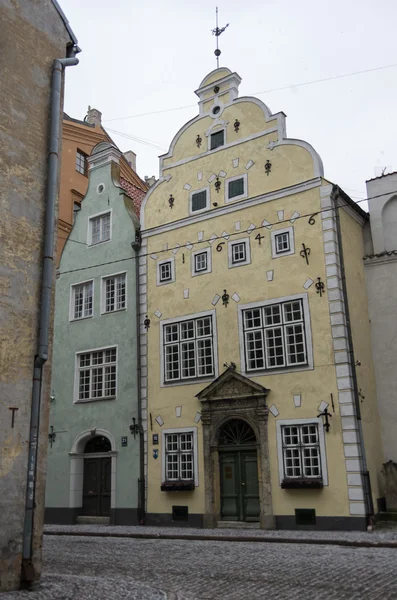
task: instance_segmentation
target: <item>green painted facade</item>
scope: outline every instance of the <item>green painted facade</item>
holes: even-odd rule
[[[52,389],[50,424],[57,433],[54,442],[49,444],[46,501],[46,522],[73,523],[77,516],[84,514],[83,505],[84,455],[85,443],[97,435],[107,437],[111,443],[111,461],[112,465],[110,522],[117,524],[132,524],[137,522],[138,484],[140,470],[139,433],[134,437],[129,429],[133,416],[139,423],[137,370],[138,350],[136,311],[136,253],[133,244],[139,224],[130,199],[119,185],[119,151],[105,142],[95,147],[89,161],[89,186],[61,258],[56,288]],[[99,349],[117,347],[117,390],[113,399],[79,401],[77,366],[78,362],[77,353]],[[104,302],[102,277],[126,273],[126,307],[122,310],[101,314]],[[93,317],[71,320],[74,307],[71,286],[88,280],[93,280]],[[90,245],[90,217],[111,211],[110,240]],[[122,437],[127,438],[127,445],[122,445]]]

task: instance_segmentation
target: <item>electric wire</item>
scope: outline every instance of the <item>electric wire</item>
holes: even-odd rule
[[[174,247],[160,250],[153,250],[147,253],[141,253],[137,256],[128,257],[115,260],[86,267],[82,267],[63,271],[58,271],[59,275],[82,271],[93,268],[104,266],[129,260],[135,260],[139,258],[170,252],[174,250],[178,251],[186,246],[179,245]],[[193,243],[193,245],[208,243],[213,243],[217,241],[227,241],[229,237],[240,235],[246,233],[250,234],[254,231],[261,229],[273,227],[272,226],[290,222],[292,219],[285,219],[263,225],[255,226],[255,230],[249,228],[235,232],[228,233],[228,238],[224,237],[221,235],[214,238],[210,238],[203,240],[199,240]],[[330,207],[298,216],[292,220],[295,222],[301,219],[314,217],[324,212],[331,210]],[[356,204],[383,196],[385,194],[380,194],[368,198],[357,201]],[[344,204],[339,204],[336,209],[347,207],[351,207],[351,204],[348,203]],[[63,238],[68,241],[75,242],[88,246],[86,243],[71,239]],[[390,192],[390,194],[397,193],[397,190]]]

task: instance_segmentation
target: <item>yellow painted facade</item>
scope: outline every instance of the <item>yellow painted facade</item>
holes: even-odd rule
[[[148,193],[142,207],[141,292],[140,299],[141,326],[143,419],[147,427],[146,457],[147,469],[147,523],[170,523],[174,506],[188,506],[190,524],[196,524],[220,502],[208,496],[203,427],[200,417],[203,403],[195,396],[225,371],[225,365],[236,364],[236,372],[267,389],[266,405],[271,408],[265,426],[269,458],[262,457],[269,475],[258,474],[259,482],[271,496],[271,509],[263,511],[271,518],[265,526],[289,527],[295,523],[295,509],[314,509],[318,526],[331,529],[336,518],[344,518],[335,527],[364,527],[368,508],[364,501],[361,480],[362,463],[347,463],[362,454],[357,441],[358,424],[348,410],[354,411],[354,392],[347,350],[346,329],[341,332],[338,319],[345,319],[340,272],[332,245],[336,243],[336,212],[326,208],[335,201],[331,185],[323,177],[321,160],[307,142],[286,139],[284,113],[273,115],[262,102],[254,98],[237,98],[240,77],[221,67],[205,78],[196,93],[199,97],[200,115],[184,126],[176,135],[167,154],[160,158],[160,180]],[[292,296],[301,299],[308,310],[305,326],[308,364],[285,369],[252,371],[244,370],[242,331],[239,316],[245,305],[285,301]],[[362,408],[366,441],[371,449],[369,464],[374,502],[379,495],[376,473],[381,461],[377,448],[379,429],[375,408],[375,386],[369,346],[369,330],[362,259],[362,217],[349,208],[350,212],[340,209],[349,294],[352,298],[354,344],[358,346],[356,356],[363,364],[358,383],[366,392],[366,401]],[[325,461],[324,486],[319,489],[284,489],[280,484],[280,441],[277,437],[277,422],[318,419],[321,402],[327,403],[331,416],[330,432],[324,434]],[[213,314],[215,372],[213,376],[169,382],[164,379],[163,324],[203,313]],[[160,491],[165,477],[164,431],[197,428],[197,451],[198,471],[195,489],[190,491]],[[231,267],[228,245],[239,239],[244,240],[250,253],[250,263]],[[272,240],[276,232],[287,228],[293,236],[292,253],[275,255]],[[210,256],[211,271],[194,276],[194,252],[208,248]],[[227,200],[228,178],[244,178],[244,194],[237,200]],[[207,189],[207,205],[203,211],[192,211],[191,194]],[[159,286],[160,262],[168,260],[172,263],[173,281]],[[209,149],[212,134],[224,130],[224,144],[213,150]],[[308,265],[301,253],[303,245],[310,250]],[[237,407],[229,411],[230,420],[242,414]],[[325,285],[322,294],[316,285],[319,281]],[[221,301],[224,293],[228,295],[227,306]],[[142,326],[147,314],[151,326]],[[212,463],[215,473],[220,465]],[[214,495],[220,493],[216,483]]]

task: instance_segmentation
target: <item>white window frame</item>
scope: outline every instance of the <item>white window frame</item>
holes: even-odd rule
[[[239,339],[240,349],[240,357],[242,373],[248,377],[287,373],[309,370],[313,370],[313,351],[310,312],[308,298],[308,293],[300,294],[260,301],[238,306]],[[245,347],[243,320],[243,314],[244,310],[255,308],[260,308],[266,306],[295,300],[302,300],[304,318],[305,336],[307,360],[307,364],[270,369],[263,369],[255,371],[250,370],[248,372],[246,366]]]
[[[161,449],[162,459],[162,482],[174,480],[166,480],[166,443],[165,438],[166,434],[174,434],[193,433],[193,458],[194,480],[195,487],[199,486],[198,458],[198,449],[197,445],[198,439],[197,427],[190,427],[186,428],[182,428],[162,429],[162,445]]]
[[[276,420],[277,451],[278,455],[279,479],[280,486],[286,478],[284,474],[284,460],[282,446],[282,426],[295,426],[311,424],[317,424],[318,428],[320,455],[323,486],[328,485],[328,476],[327,467],[326,450],[324,428],[322,418],[291,419],[283,420],[285,419]],[[310,482],[310,477],[306,479]]]
[[[85,350],[81,350],[75,353],[75,370],[74,385],[73,404],[107,401],[108,400],[114,400],[117,398],[118,388],[119,362],[119,350],[117,344],[113,344],[108,346],[102,346]],[[99,398],[79,399],[79,356],[82,354],[86,354],[95,352],[108,350],[109,349],[116,349],[116,366],[115,395],[113,396]]]
[[[295,253],[294,230],[293,226],[281,229],[275,230],[271,232],[271,238],[272,258],[275,259],[286,256],[291,255]],[[277,236],[285,233],[289,233],[290,250],[283,252],[277,252],[276,239]]]
[[[85,280],[80,282],[76,282],[70,285],[70,290],[69,313],[69,322],[76,321],[80,321],[85,319],[89,319],[94,317],[94,311],[95,307],[94,304],[95,292],[94,279]],[[88,316],[74,317],[75,299],[75,288],[78,286],[87,284],[92,282],[92,314]]]
[[[213,310],[192,314],[177,318],[171,318],[160,321],[160,387],[169,388],[169,387],[185,385],[195,384],[207,381],[212,381],[217,378],[219,373],[218,362],[218,349],[217,338],[216,315],[216,309]],[[163,340],[163,330],[166,325],[197,319],[212,316],[212,329],[214,374],[203,377],[188,378],[165,382],[165,354]]]
[[[87,247],[96,247],[103,244],[111,242],[112,238],[112,210],[110,207],[109,209],[89,216],[88,218],[87,231]],[[110,214],[110,235],[108,240],[101,241],[97,243],[93,244],[92,241],[92,220],[96,218],[100,217],[107,214]]]
[[[209,210],[211,201],[210,192],[210,188],[211,187],[208,186],[195,190],[190,191],[189,198],[189,214],[192,215],[200,214],[201,213]],[[193,195],[205,191],[206,193],[207,202],[206,207],[205,207],[201,209],[193,211],[192,208],[192,199]]]
[[[194,252],[192,252],[191,257],[191,267],[192,275],[193,277],[203,275],[212,272],[212,261],[211,248],[209,247],[207,248],[203,248]],[[195,256],[199,254],[204,254],[204,252],[207,256],[207,269],[196,272],[195,269]]]
[[[231,177],[225,180],[225,203],[231,202],[245,198],[248,196],[248,173],[244,173],[239,175]],[[229,183],[240,179],[243,179],[244,183],[244,190],[243,194],[229,198]]]
[[[210,152],[214,152],[220,149],[220,148],[224,148],[227,144],[227,128],[226,126],[220,127],[218,129],[218,124],[214,124],[212,127],[210,132],[208,132],[208,151]],[[216,147],[218,148],[211,149],[211,136],[214,134],[221,132],[222,130],[224,133],[224,141],[223,145]],[[220,115],[219,113],[215,116],[219,117]]]
[[[228,267],[231,268],[239,267],[245,265],[250,264],[251,262],[250,242],[250,238],[249,237],[245,238],[242,238],[230,240],[228,242]],[[233,263],[233,250],[232,246],[239,243],[245,243],[245,247],[246,257],[244,261]]]
[[[169,284],[175,282],[176,279],[175,274],[175,257],[171,257],[157,262],[156,265],[156,278],[157,286],[161,286]],[[163,281],[160,280],[160,266],[166,263],[171,263],[171,279]]]
[[[112,273],[101,277],[101,315],[108,314],[112,314],[123,311],[127,310],[128,291],[128,286],[127,271],[121,271],[123,272]],[[120,309],[115,308],[113,311],[106,311],[106,279],[119,276],[121,275],[125,275],[125,307]],[[116,303],[116,297],[115,299],[115,305]]]
[[[79,148],[77,148],[76,151],[75,169],[77,173],[84,175],[82,176],[88,177],[88,163],[87,158],[88,160],[88,155],[83,151]],[[83,159],[83,163],[84,167],[83,173],[80,169],[77,168],[77,155],[79,155],[84,158]]]

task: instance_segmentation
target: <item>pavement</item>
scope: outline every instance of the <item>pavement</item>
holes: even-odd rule
[[[261,600],[397,600],[397,551],[391,548],[346,547],[335,545],[292,544],[243,542],[239,543],[218,540],[150,539],[72,536],[68,535],[57,536],[45,535],[44,540],[44,567],[41,585],[33,591],[21,591],[2,594],[1,600]]]
[[[109,537],[147,539],[181,539],[193,541],[199,540],[250,542],[284,543],[291,544],[321,544],[360,547],[372,547],[397,548],[397,527],[392,529],[378,529],[370,533],[365,531],[360,532],[344,531],[340,532],[330,531],[307,531],[299,530],[295,531],[277,530],[243,529],[199,529],[184,527],[117,526],[98,525],[45,525],[44,532],[48,535],[55,535],[60,536],[65,535],[99,537]]]

